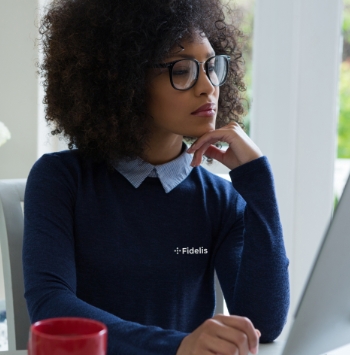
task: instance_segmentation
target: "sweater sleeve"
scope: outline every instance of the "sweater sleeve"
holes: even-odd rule
[[[76,253],[74,245],[74,209],[77,185],[77,177],[73,175],[79,173],[72,167],[65,166],[58,157],[53,154],[44,156],[34,165],[28,178],[25,195],[25,220],[23,250],[23,262],[26,300],[31,322],[53,317],[72,316],[85,317],[98,320],[106,324],[108,328],[108,355],[154,355],[175,354],[182,340],[188,334],[174,330],[168,330],[155,326],[148,326],[133,322],[124,320],[112,314],[88,304],[78,297],[76,293],[77,285],[75,262]]]
[[[228,221],[224,223],[231,223],[231,228],[223,228],[226,232],[217,251],[215,258],[215,267],[230,314],[248,317],[262,334],[260,342],[270,342],[277,338],[281,332],[286,321],[289,305],[289,286],[288,267],[289,263],[285,250],[282,231],[275,193],[273,178],[270,166],[266,157],[262,157],[230,171],[230,176],[234,187],[239,193],[236,202],[236,219],[234,223]]]

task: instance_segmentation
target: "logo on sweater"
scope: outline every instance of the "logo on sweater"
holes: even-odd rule
[[[202,247],[200,247],[196,249],[194,247],[190,248],[189,247],[179,248],[178,247],[173,251],[177,254],[181,253],[182,254],[207,254],[208,252],[208,250],[206,248]]]

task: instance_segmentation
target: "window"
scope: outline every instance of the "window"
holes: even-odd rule
[[[342,28],[343,43],[342,58],[340,66],[339,95],[339,109],[338,132],[337,157],[335,164],[334,189],[335,199],[335,204],[338,202],[350,172],[350,0],[344,0],[344,4]]]

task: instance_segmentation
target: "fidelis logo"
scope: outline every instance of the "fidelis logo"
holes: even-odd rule
[[[177,247],[174,251],[175,253],[180,254],[207,254],[208,252],[208,250],[206,248],[202,247],[197,248],[191,247],[193,248],[188,247],[180,248]]]

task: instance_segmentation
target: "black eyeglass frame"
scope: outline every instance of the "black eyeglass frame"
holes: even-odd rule
[[[214,87],[221,86],[224,84],[227,78],[229,68],[230,56],[228,55],[216,55],[209,58],[204,62],[200,62],[195,59],[182,59],[171,62],[165,63],[156,64],[151,66],[153,68],[168,68],[170,81],[173,88],[180,91],[185,91],[191,89],[197,83],[199,75],[200,69],[199,65],[204,63],[205,72],[210,82]],[[176,88],[173,82],[172,74],[172,70],[175,64],[184,60],[189,60],[195,62],[197,66],[197,72],[196,77],[193,83],[189,88],[183,89]],[[227,66],[227,70],[225,76],[223,80],[220,84],[217,85],[213,83],[209,75],[208,68],[208,62],[214,58],[216,58],[217,57],[223,57],[226,61]]]

